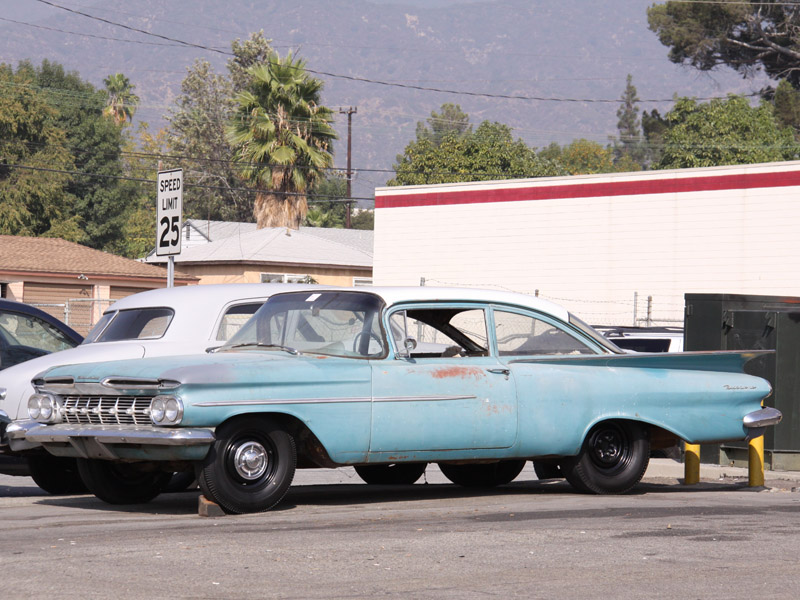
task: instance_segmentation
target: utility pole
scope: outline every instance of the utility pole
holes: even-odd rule
[[[347,114],[348,120],[347,154],[346,188],[347,197],[346,228],[351,228],[351,220],[352,196],[351,187],[352,175],[351,162],[352,154],[351,145],[352,115],[357,113],[357,107],[350,107],[347,109],[340,108],[339,113],[342,114]]]

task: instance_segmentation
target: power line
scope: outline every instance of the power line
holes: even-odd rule
[[[2,17],[0,17],[0,21],[2,21],[30,27],[38,29],[45,30],[91,38],[109,41],[113,41],[146,45],[177,47],[181,47],[181,44],[171,43],[167,43],[151,42],[139,40],[129,40],[86,33],[69,31],[47,26],[24,22]]]
[[[260,190],[252,188],[238,187],[214,186],[199,184],[184,183],[186,188],[249,192],[257,194],[262,193],[284,196],[301,196],[306,197],[308,202],[334,202],[345,203],[354,200],[374,201],[373,197],[360,197],[344,198],[337,196],[295,192],[287,192],[272,190]],[[136,182],[156,186],[157,180],[153,179],[116,175],[110,175],[41,167],[37,167],[16,164],[0,163],[0,168],[10,168],[41,172],[45,172],[70,175]]]
[[[561,98],[551,97],[508,94],[497,94],[456,90],[399,83],[316,70],[305,67],[306,72],[316,75],[363,83],[421,91],[426,91],[446,94],[488,98],[548,102],[587,103],[618,104],[620,99]],[[47,0],[36,0],[36,1],[74,14],[139,33],[179,44],[228,56],[236,56],[231,52],[158,34],[105,19],[91,14],[65,7]],[[643,103],[660,103],[673,102],[669,99],[639,99]],[[705,100],[720,99],[720,97],[704,97],[697,100]],[[755,96],[759,93],[753,93],[746,96]]]

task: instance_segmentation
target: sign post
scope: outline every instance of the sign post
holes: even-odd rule
[[[174,287],[174,256],[181,253],[182,207],[183,173],[182,168],[164,171],[159,171],[157,179],[157,216],[156,239],[156,256],[168,256],[167,287]]]

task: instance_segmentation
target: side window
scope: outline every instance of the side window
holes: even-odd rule
[[[561,329],[542,320],[529,316],[503,311],[495,310],[494,314],[499,356],[553,355],[568,354],[594,354],[597,353],[579,339]]]
[[[487,331],[484,309],[446,308],[405,309],[394,313],[390,317],[391,334],[395,341],[396,347],[402,349],[407,338],[413,339],[417,346],[410,352],[413,358],[488,356]]]
[[[263,302],[254,302],[230,307],[223,316],[216,336],[216,340],[221,341],[226,341],[236,333],[263,304]]]

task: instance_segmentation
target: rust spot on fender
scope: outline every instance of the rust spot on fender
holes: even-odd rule
[[[456,367],[445,367],[438,369],[432,371],[432,376],[437,379],[452,378],[458,378],[465,379],[472,378],[479,379],[485,376],[483,369],[475,367]]]

